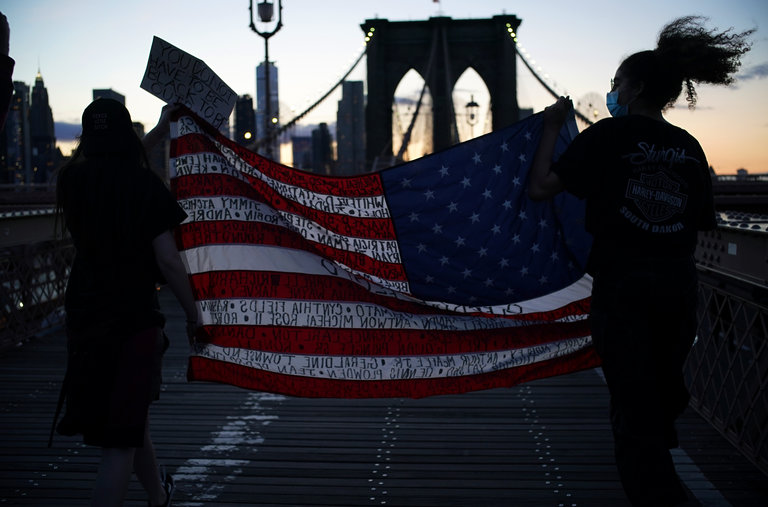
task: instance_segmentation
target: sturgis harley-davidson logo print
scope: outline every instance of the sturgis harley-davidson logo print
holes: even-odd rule
[[[651,175],[641,174],[639,179],[629,179],[625,196],[632,200],[648,221],[653,223],[667,220],[685,209],[687,196],[679,191],[680,184],[674,181],[661,171]]]

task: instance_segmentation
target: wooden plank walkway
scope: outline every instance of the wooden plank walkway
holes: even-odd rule
[[[523,506],[627,506],[613,465],[611,436],[607,416],[607,391],[597,370],[524,384],[514,388],[421,399],[348,400],[292,398],[206,383],[185,382],[186,352],[182,313],[165,292],[161,293],[173,345],[165,359],[164,393],[152,409],[152,432],[160,461],[178,480],[174,505],[189,506]],[[87,505],[100,451],[83,446],[76,438],[55,437],[53,449],[45,447],[65,362],[63,333],[59,331],[38,338],[0,358],[0,505]],[[680,474],[702,505],[768,506],[768,479],[691,410],[680,421],[682,449],[674,453]],[[134,478],[125,505],[146,505],[142,490]]]

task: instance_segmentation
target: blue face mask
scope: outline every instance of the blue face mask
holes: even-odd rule
[[[620,105],[618,102],[618,97],[619,95],[618,90],[610,91],[606,96],[606,104],[609,111],[612,117],[618,117],[625,116],[629,114],[629,110],[628,105]]]

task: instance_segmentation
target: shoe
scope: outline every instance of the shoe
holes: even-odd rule
[[[152,506],[152,504],[148,503],[149,507],[171,507],[171,502],[172,496],[175,490],[175,485],[174,480],[172,475],[166,473],[164,467],[161,471],[161,481],[163,485],[163,488],[166,494],[166,499],[164,503],[160,505],[156,506]]]

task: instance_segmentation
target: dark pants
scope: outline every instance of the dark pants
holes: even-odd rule
[[[634,506],[659,506],[676,505],[686,500],[686,494],[676,473],[669,449],[678,446],[674,421],[685,409],[689,400],[682,373],[684,362],[696,334],[696,315],[697,279],[693,259],[674,261],[633,262],[620,269],[601,269],[594,279],[591,317],[593,338],[610,392],[611,405],[610,409],[617,466],[625,492]]]

